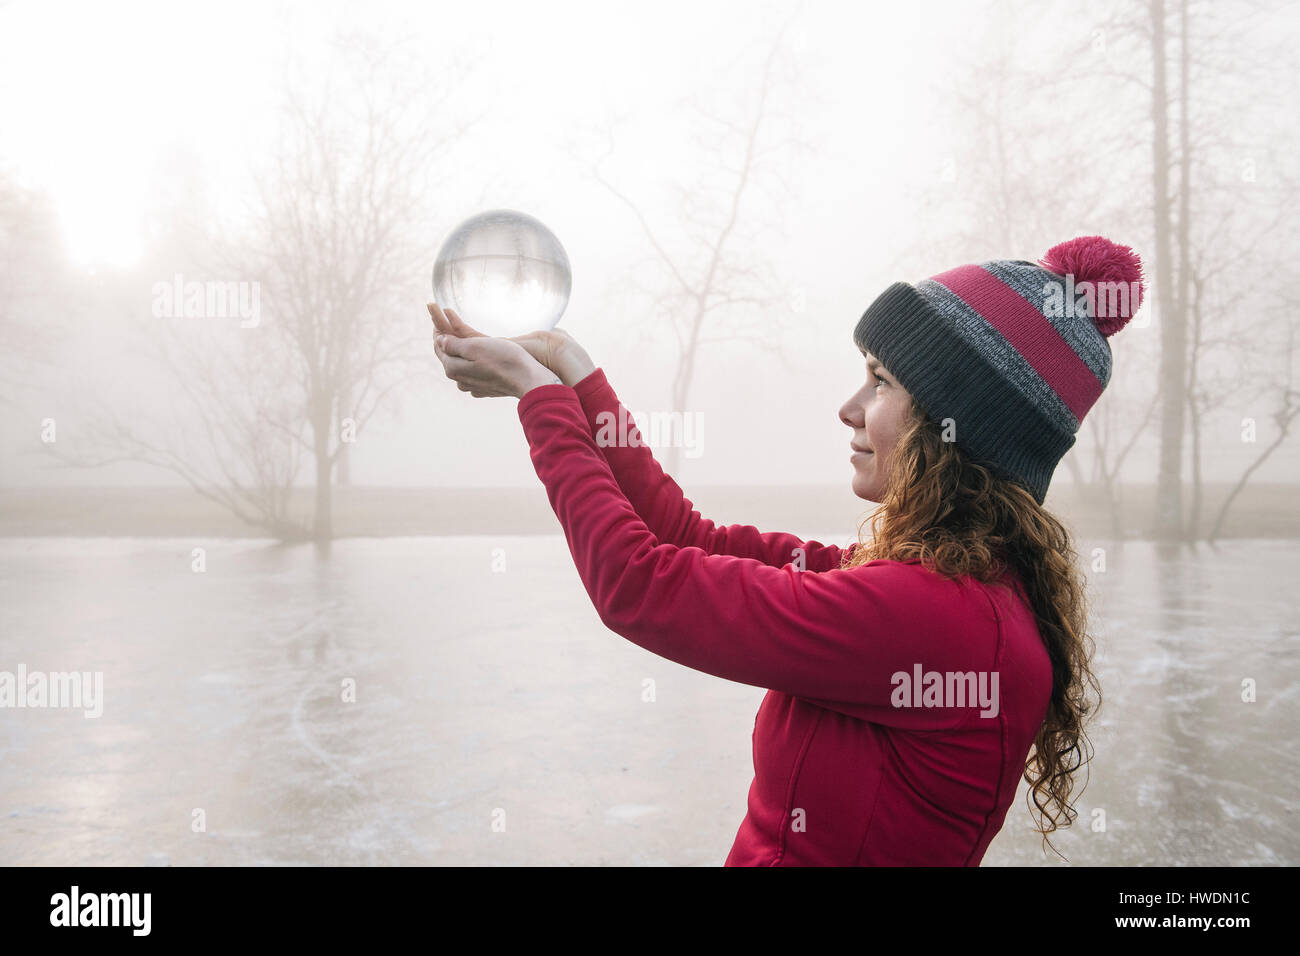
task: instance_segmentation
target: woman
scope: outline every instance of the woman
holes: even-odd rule
[[[1074,774],[1091,755],[1083,725],[1101,692],[1091,671],[1082,575],[1067,530],[1041,506],[1053,471],[1111,376],[1110,336],[1128,321],[1142,297],[1141,263],[1132,250],[1096,236],[1056,245],[1037,263],[1004,259],[959,267],[914,284],[894,283],[871,304],[854,329],[867,380],[838,412],[851,432],[853,491],[880,505],[870,517],[871,537],[845,549],[739,524],[720,528],[698,514],[629,426],[625,444],[610,443],[607,413],[629,419],[602,372],[570,336],[552,331],[507,340],[485,337],[431,304],[437,353],[449,377],[476,397],[514,395],[534,465],[563,528],[581,578],[605,626],[658,655],[716,676],[769,689],[756,718],[748,809],[725,865],[978,865],[1004,820],[1022,776],[1027,781],[1043,838],[1072,822]]]

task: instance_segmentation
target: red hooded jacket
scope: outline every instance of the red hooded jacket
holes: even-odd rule
[[[1052,687],[1051,665],[1024,593],[1011,576],[997,586],[945,578],[918,563],[878,560],[841,570],[841,548],[744,525],[717,527],[699,514],[659,466],[599,368],[572,388],[557,383],[535,387],[522,396],[517,409],[535,468],[564,531],[577,571],[601,620],[610,630],[661,657],[725,679],[769,689],[758,711],[753,732],[754,780],[727,865],[978,865],[1015,797],[1029,751],[1046,714]]]

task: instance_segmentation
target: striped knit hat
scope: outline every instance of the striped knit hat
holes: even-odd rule
[[[1111,376],[1112,358],[1108,338],[1125,325],[1141,305],[1144,289],[1141,261],[1133,250],[1096,235],[1058,243],[1036,263],[1005,259],[961,266],[914,283],[895,282],[870,305],[855,327],[854,342],[875,356],[934,420],[944,425],[951,418],[956,445],[996,473],[1026,486],[1041,506],[1056,465],[1074,443],[1082,420],[1100,396]]]

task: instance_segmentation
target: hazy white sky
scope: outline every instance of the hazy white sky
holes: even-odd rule
[[[0,164],[53,195],[73,260],[86,270],[131,266],[142,253],[143,218],[161,173],[176,155],[193,156],[218,207],[237,205],[251,167],[268,155],[282,77],[293,66],[319,76],[330,70],[325,41],[341,28],[357,27],[410,38],[436,63],[473,65],[457,109],[482,117],[457,147],[454,181],[429,229],[430,264],[445,231],[480,208],[514,207],[536,214],[561,237],[573,265],[574,293],[562,324],[585,344],[632,408],[665,408],[673,357],[665,342],[633,345],[645,314],[610,314],[609,296],[627,267],[649,251],[637,222],[569,153],[591,154],[608,117],[620,116],[618,147],[605,172],[644,205],[657,228],[678,229],[670,190],[698,184],[709,161],[692,143],[693,116],[680,103],[689,94],[721,111],[753,93],[759,60],[783,22],[792,17],[786,42],[804,90],[790,111],[814,152],[790,173],[783,232],[766,238],[783,286],[803,303],[785,368],[745,347],[720,346],[703,355],[690,405],[705,416],[709,454],[685,467],[692,480],[710,483],[848,482],[847,433],[835,411],[860,384],[861,362],[850,340],[853,325],[870,300],[895,279],[916,279],[956,264],[917,243],[946,225],[925,220],[916,201],[960,150],[944,127],[952,89],[1002,46],[1027,70],[1061,71],[1060,51],[1076,46],[1087,24],[990,17],[991,6],[967,3],[733,2],[702,0],[637,5],[605,2],[297,3],[235,1],[216,3],[116,3],[16,2],[0,5]],[[521,447],[513,401],[472,402],[448,383],[398,422],[378,422],[358,449],[353,480],[380,484],[528,484],[536,479]],[[1106,110],[1092,87],[1065,85],[1052,90],[1067,134],[1070,116]],[[169,480],[140,472],[44,475],[38,481]],[[993,242],[969,252],[971,258],[1034,258],[1046,249],[998,249]],[[1093,222],[1062,222],[1050,242],[1095,229]],[[30,484],[34,472],[10,462],[0,481]],[[112,344],[87,337],[86,351],[96,359]],[[450,434],[457,449],[476,443],[474,454],[447,454]]]
[[[599,2],[368,3],[362,10],[348,3],[175,2],[73,3],[54,1],[0,7],[0,156],[27,180],[54,193],[74,258],[83,263],[129,264],[140,252],[138,211],[147,199],[155,169],[171,150],[186,149],[199,156],[217,195],[236,190],[273,130],[276,84],[291,58],[323,66],[323,43],[338,26],[353,25],[417,36],[433,62],[469,55],[477,65],[472,94],[492,110],[473,149],[534,150],[543,160],[507,169],[512,179],[548,181],[570,125],[618,112],[637,117],[647,160],[661,170],[674,151],[664,135],[675,127],[675,100],[692,89],[708,93],[733,58],[762,43],[793,12],[789,43],[814,79],[817,99],[803,116],[834,137],[830,153],[878,171],[903,158],[881,133],[904,123],[909,96],[917,95],[917,49],[905,39],[924,27],[941,44],[945,29],[960,33],[962,4],[817,3],[675,2],[640,5]],[[900,162],[891,175],[904,177],[914,165]],[[935,80],[943,78],[933,62],[925,68]]]
[[[917,164],[915,142],[932,134],[920,101],[945,78],[940,58],[918,72],[916,51],[963,34],[962,4],[933,5],[924,11],[895,4],[689,2],[643,5],[586,2],[374,3],[361,10],[344,3],[16,3],[0,9],[0,160],[54,197],[73,259],[86,269],[131,265],[141,252],[142,221],[158,172],[176,152],[198,158],[207,188],[219,204],[237,202],[251,165],[267,154],[281,74],[292,62],[324,75],[326,41],[338,28],[361,27],[413,37],[434,62],[472,62],[463,107],[482,116],[460,148],[461,188],[446,197],[446,220],[430,224],[430,259],[446,229],[481,207],[522,208],[545,220],[564,242],[574,268],[574,294],[564,321],[616,379],[630,406],[654,408],[663,402],[668,356],[620,354],[630,335],[599,312],[610,281],[647,250],[636,220],[570,159],[569,147],[596,144],[606,118],[620,116],[618,149],[605,170],[669,229],[674,211],[658,202],[674,184],[690,184],[707,161],[691,143],[692,117],[679,103],[688,94],[721,111],[752,94],[759,60],[792,12],[787,43],[807,92],[790,110],[816,152],[789,176],[793,192],[784,200],[785,232],[775,243],[783,280],[805,303],[809,332],[793,361],[807,379],[787,386],[829,389],[817,398],[822,432],[842,444],[834,412],[859,370],[848,336],[868,297],[887,284],[890,243],[908,216],[908,184],[934,179],[941,157]],[[530,476],[516,449],[493,442],[474,461],[449,460],[432,442],[380,423],[355,465],[357,481],[526,484]],[[710,431],[713,467],[700,463],[710,481],[780,481],[766,446],[779,431],[764,415],[750,415],[733,433],[753,460],[723,465],[721,426]],[[772,392],[760,357],[718,352],[728,379],[705,367],[695,397],[696,406],[720,408]],[[503,408],[462,410],[466,421],[505,419],[494,428],[512,428]],[[817,375],[828,350],[839,358],[839,372]],[[784,480],[799,480],[800,466],[790,464]]]

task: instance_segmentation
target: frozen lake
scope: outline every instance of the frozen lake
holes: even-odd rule
[[[752,769],[750,733],[763,691],[697,673],[652,655],[605,630],[586,598],[562,537],[344,539],[324,558],[309,547],[243,540],[0,538],[0,670],[103,672],[103,714],[93,719],[74,709],[0,709],[0,864],[98,865],[295,864],[559,864],[722,865],[743,816]],[[1300,542],[1268,540],[1163,552],[1148,542],[1108,546],[1107,571],[1089,575],[1104,705],[1090,733],[1097,752],[1075,826],[1053,840],[1074,865],[1295,865],[1300,862],[1300,661],[1300,602],[1295,581]],[[984,864],[1055,864],[1033,832],[1023,785]],[[206,572],[193,573],[191,548],[206,547]],[[1255,680],[1258,700],[1242,702],[1242,680]],[[1096,809],[1105,813],[1105,832],[1089,830]],[[355,702],[342,700],[345,682],[355,682]],[[645,680],[654,680],[654,701],[643,700]],[[844,544],[843,534],[807,535]]]

